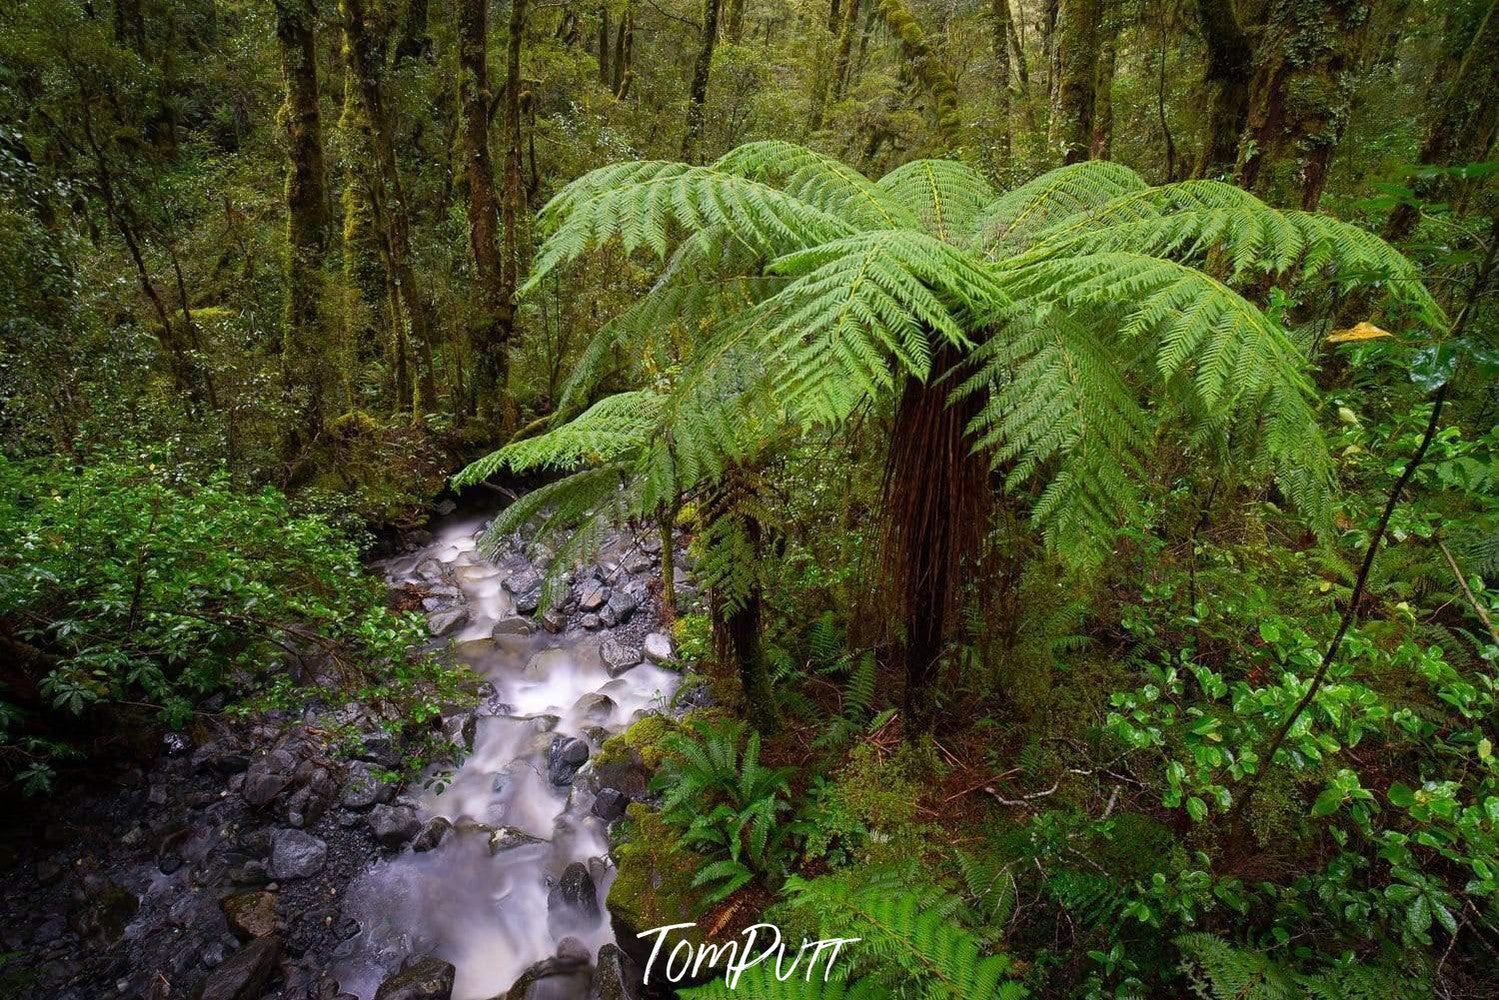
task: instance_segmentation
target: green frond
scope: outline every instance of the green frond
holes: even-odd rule
[[[1195,984],[1199,993],[1210,1000],[1366,1000],[1413,1000],[1431,995],[1430,985],[1386,967],[1348,962],[1311,974],[1298,973],[1256,950],[1238,948],[1212,934],[1192,933],[1176,937],[1175,942],[1183,954],[1183,967]]]
[[[906,207],[928,233],[946,242],[958,242],[969,233],[975,216],[995,199],[995,192],[982,175],[964,163],[953,160],[923,159],[907,163],[884,175],[876,186],[891,199]]]
[[[570,184],[542,211],[542,224],[551,230],[537,254],[530,279],[518,294],[527,295],[552,269],[617,239],[627,252],[648,248],[658,260],[667,258],[674,232],[685,234],[716,227],[749,246],[769,254],[779,254],[846,236],[859,230],[853,223],[761,182],[709,167],[669,162],[621,163],[592,171]]]
[[[965,242],[978,253],[993,260],[1009,256],[1030,246],[1037,236],[1060,223],[1094,211],[1122,196],[1147,189],[1145,182],[1130,169],[1112,162],[1099,160],[1082,162],[1053,170],[1001,196],[974,216]]]
[[[580,465],[595,465],[614,462],[639,452],[653,437],[667,398],[651,390],[637,390],[608,396],[572,420],[537,436],[512,443],[473,463],[454,477],[455,486],[471,485],[481,481],[503,468],[519,473],[543,469],[571,469]]]
[[[877,981],[865,979],[850,983],[836,969],[825,981],[824,974],[827,957],[820,958],[818,968],[808,973],[809,954],[797,969],[783,968],[787,975],[784,979],[777,977],[773,958],[746,971],[731,991],[721,977],[701,986],[680,990],[677,995],[684,1000],[743,1000],[747,997],[756,1000],[879,1000],[886,995]],[[792,957],[790,945],[785,962],[789,967]]]
[[[766,183],[816,208],[849,220],[863,229],[915,228],[916,221],[903,202],[850,166],[837,159],[796,144],[780,140],[764,140],[744,144],[721,157],[713,165],[715,169]]]
[[[627,497],[628,467],[621,462],[581,471],[523,494],[518,500],[499,513],[481,540],[481,549],[493,556],[508,537],[535,526],[535,538],[557,537],[596,519],[622,524],[631,508]]]

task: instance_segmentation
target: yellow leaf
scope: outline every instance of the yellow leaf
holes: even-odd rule
[[[1363,321],[1350,328],[1334,331],[1328,338],[1328,343],[1341,343],[1363,341],[1394,336],[1390,333],[1367,321]]]

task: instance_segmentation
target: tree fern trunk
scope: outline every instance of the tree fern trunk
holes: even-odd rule
[[[933,724],[938,701],[939,666],[963,571],[977,563],[988,491],[986,460],[972,452],[964,430],[980,403],[975,395],[950,406],[947,384],[938,377],[959,362],[958,350],[944,345],[934,360],[932,381],[908,380],[897,408],[884,478],[885,533],[883,557],[885,582],[892,588],[892,610],[904,628],[905,714],[907,732],[927,732]]]

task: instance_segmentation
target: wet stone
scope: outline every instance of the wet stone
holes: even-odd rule
[[[571,784],[578,770],[588,759],[590,751],[587,743],[581,739],[558,736],[553,738],[548,751],[548,776],[553,785],[566,786]]]
[[[601,582],[595,579],[590,579],[584,582],[579,598],[579,609],[588,612],[596,612],[607,602],[610,596],[610,589]]]
[[[430,615],[428,619],[429,631],[435,636],[446,636],[456,631],[469,621],[469,611],[463,607],[455,607],[447,610],[438,611]]]
[[[641,662],[641,651],[634,647],[623,645],[614,636],[609,636],[600,643],[600,657],[611,677],[615,677]]]
[[[645,638],[643,644],[643,652],[650,661],[657,664],[668,663],[673,657],[673,649],[671,639],[665,633],[657,632],[651,632]]]
[[[238,894],[224,899],[221,905],[230,928],[242,942],[271,935],[276,930],[276,895],[268,890]]]
[[[421,823],[418,819],[414,810],[405,806],[378,805],[368,814],[369,826],[377,841],[386,848],[397,849],[415,837],[421,829]]]
[[[455,969],[452,964],[432,957],[425,957],[415,961],[402,970],[385,979],[375,993],[375,1000],[450,1000],[455,977]]]
[[[321,871],[326,861],[328,847],[324,841],[302,830],[294,829],[276,830],[272,837],[270,874],[277,880],[293,880],[311,877]]]
[[[504,635],[513,635],[526,636],[532,634],[535,630],[535,626],[531,619],[518,616],[513,616],[501,620],[494,626],[491,634],[496,637]]]
[[[275,972],[281,949],[281,938],[274,936],[268,936],[253,941],[218,965],[205,981],[198,1000],[260,1000]]]
[[[542,576],[533,568],[528,566],[520,570],[512,573],[502,582],[502,587],[511,594],[518,596],[534,591],[539,591],[542,584]]]
[[[442,842],[444,838],[452,829],[452,825],[448,819],[438,816],[430,819],[424,824],[412,842],[413,851],[420,853],[436,849]]]
[[[592,814],[609,823],[623,815],[630,801],[629,797],[618,789],[605,787],[601,789],[595,798],[592,808]]]

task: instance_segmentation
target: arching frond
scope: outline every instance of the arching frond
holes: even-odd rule
[[[719,226],[732,237],[773,255],[847,236],[859,230],[856,225],[761,182],[708,167],[653,161],[602,167],[571,183],[542,210],[542,224],[553,228],[537,254],[530,279],[519,294],[525,295],[556,267],[616,238],[628,253],[644,247],[661,259],[668,255],[674,226],[686,233]]]
[[[760,181],[775,187],[819,209],[842,217],[865,229],[893,228],[912,228],[915,221],[905,204],[848,164],[802,146],[781,140],[765,140],[744,144],[724,155],[714,165],[715,169]]]
[[[975,251],[991,259],[999,259],[1025,249],[1038,235],[1064,221],[1095,210],[1124,195],[1147,189],[1145,182],[1129,168],[1107,161],[1087,161],[1053,170],[1018,188],[1001,196],[977,214],[972,221],[967,242]]]
[[[927,232],[946,242],[959,242],[970,232],[974,217],[994,200],[995,194],[991,186],[977,171],[963,163],[952,160],[923,159],[907,163],[883,176],[876,186],[893,200],[907,207]]]

